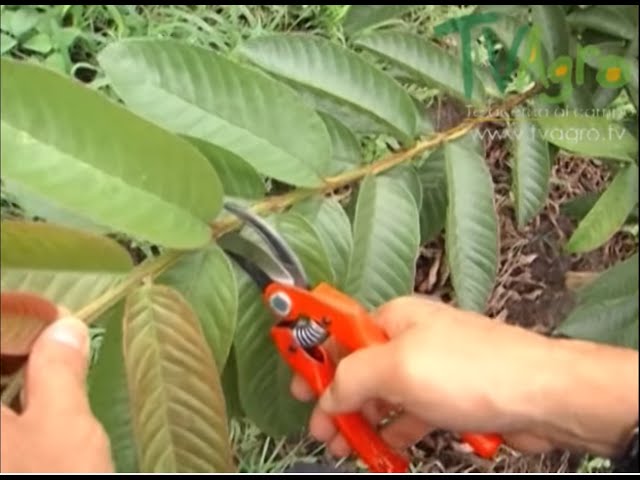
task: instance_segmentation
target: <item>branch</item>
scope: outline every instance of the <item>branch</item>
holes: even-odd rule
[[[326,178],[323,186],[315,189],[297,189],[287,193],[267,198],[254,204],[251,208],[255,213],[263,215],[283,210],[311,196],[326,194],[360,180],[369,175],[377,175],[409,161],[424,152],[461,137],[483,123],[499,121],[503,115],[538,93],[540,86],[536,86],[522,94],[513,96],[496,107],[490,107],[482,114],[467,118],[455,126],[445,131],[432,134],[430,137],[417,143],[411,148],[388,155],[370,164],[362,166],[333,177]],[[141,282],[147,279],[154,279],[181,258],[187,251],[170,250],[155,258],[144,262],[137,266],[125,280],[76,312],[75,316],[89,324],[127,295]],[[227,215],[211,225],[212,241],[238,228],[242,223],[235,216]],[[22,383],[23,369],[20,369],[2,394],[2,402],[8,405],[19,392]]]

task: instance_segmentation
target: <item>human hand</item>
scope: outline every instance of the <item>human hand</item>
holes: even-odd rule
[[[630,414],[637,411],[637,388],[630,390],[631,395],[603,394],[598,402],[587,403],[583,397],[593,398],[592,386],[604,387],[603,378],[611,378],[611,371],[620,372],[628,381],[637,383],[637,352],[580,342],[547,338],[524,329],[419,297],[407,297],[391,301],[372,315],[391,339],[388,343],[358,351],[345,356],[336,353],[336,346],[328,345],[339,363],[333,383],[321,398],[310,419],[310,434],[326,444],[335,456],[348,456],[351,450],[331,421],[330,414],[360,411],[374,426],[400,405],[404,411],[381,430],[382,437],[393,447],[402,451],[436,428],[456,432],[498,432],[513,447],[524,452],[542,452],[558,446],[576,446],[600,452],[609,452],[618,447],[616,443],[625,428],[632,425]],[[294,396],[304,402],[313,399],[312,392],[300,377],[294,377],[291,387]],[[603,412],[614,412],[616,404],[628,413],[613,416],[605,428],[602,422]],[[568,402],[568,395],[575,399],[574,403]]]
[[[1,450],[0,459],[2,472],[23,473],[113,473],[109,440],[101,425],[94,417],[91,411],[85,387],[89,353],[89,341],[88,330],[85,324],[76,319],[64,319],[57,321],[48,327],[35,342],[26,367],[23,410],[20,415],[2,404],[1,417]]]

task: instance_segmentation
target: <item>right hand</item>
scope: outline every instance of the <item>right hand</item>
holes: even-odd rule
[[[518,450],[531,453],[542,452],[573,440],[570,432],[566,432],[567,416],[574,412],[567,408],[568,378],[562,370],[564,364],[571,371],[573,362],[585,358],[567,356],[561,345],[568,341],[553,339],[473,313],[420,297],[403,297],[390,302],[373,314],[374,319],[386,332],[390,339],[388,343],[360,350],[347,355],[334,354],[334,360],[338,363],[334,380],[315,407],[310,423],[310,433],[320,441],[326,443],[333,454],[340,457],[350,455],[350,449],[331,421],[332,414],[360,411],[375,426],[395,407],[401,406],[404,412],[381,430],[382,436],[392,447],[402,451],[436,428],[456,432],[495,432],[501,434],[507,443]],[[302,378],[295,376],[291,386],[293,395],[301,401],[313,400],[313,394]],[[635,374],[637,379],[637,355],[629,357],[629,352],[615,351],[614,355],[627,355],[625,366],[636,364]],[[593,348],[609,348],[587,345],[588,356],[594,356]],[[611,410],[616,405],[603,405]],[[329,345],[331,352],[337,347]]]

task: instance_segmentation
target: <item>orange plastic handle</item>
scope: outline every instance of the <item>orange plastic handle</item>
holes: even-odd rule
[[[266,302],[276,293],[284,293],[289,297],[291,308],[285,319],[292,320],[302,317],[308,318],[322,325],[335,340],[341,345],[352,351],[387,342],[388,338],[386,334],[373,320],[366,309],[357,301],[326,283],[321,283],[311,291],[292,286],[274,283],[268,287],[264,293]],[[499,435],[493,433],[485,434],[463,433],[460,438],[471,447],[478,456],[485,458],[490,458],[494,456],[503,441]]]
[[[371,473],[404,473],[408,472],[409,461],[390,448],[379,436],[370,424],[359,413],[349,413],[333,416],[332,418],[336,426],[352,449],[367,466]],[[289,329],[275,326],[271,331],[272,338],[281,355],[292,370],[302,376],[317,396],[321,395],[331,382],[334,375],[334,366],[323,348],[315,348],[313,358],[304,350],[297,346]]]

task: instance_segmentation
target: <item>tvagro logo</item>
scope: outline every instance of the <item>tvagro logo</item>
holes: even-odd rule
[[[577,44],[575,59],[568,55],[561,55],[554,59],[547,59],[542,46],[540,31],[537,25],[522,25],[517,29],[511,45],[505,45],[507,56],[505,69],[501,72],[496,60],[496,55],[491,41],[493,30],[490,25],[500,21],[500,16],[494,12],[485,12],[466,15],[448,20],[434,28],[437,37],[459,32],[461,42],[463,79],[465,96],[471,98],[474,78],[471,54],[472,31],[476,27],[482,26],[481,30],[488,42],[489,62],[491,66],[491,73],[500,91],[504,92],[513,72],[524,69],[547,88],[552,84],[560,86],[558,95],[541,94],[541,98],[548,103],[560,103],[570,99],[574,86],[582,86],[585,81],[585,64],[597,65],[596,83],[605,88],[618,88],[624,86],[630,79],[630,62],[623,57],[611,54],[604,54],[594,45],[584,46]],[[518,61],[518,69],[513,68]]]

